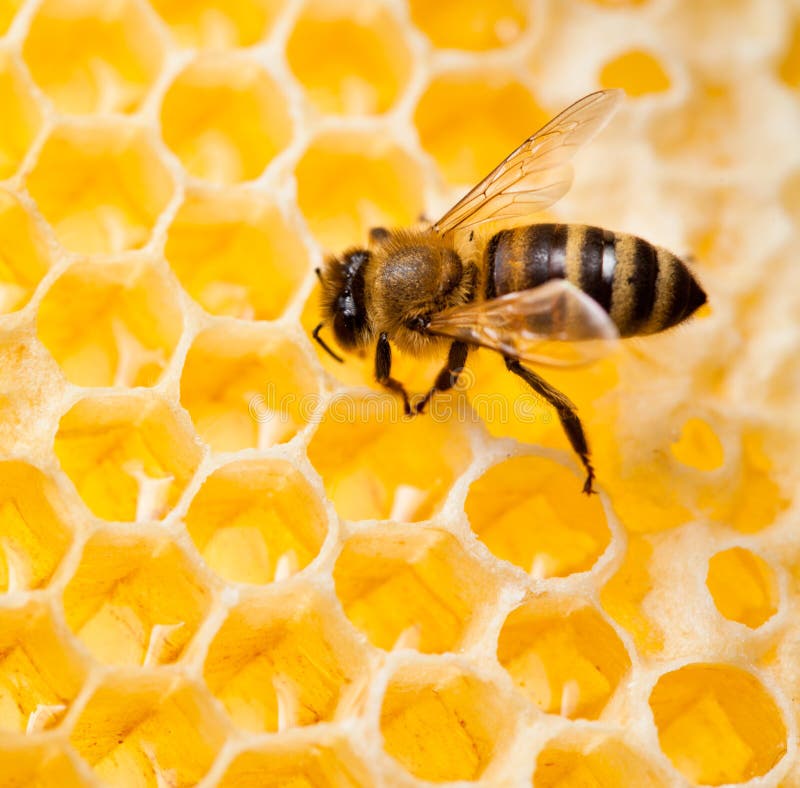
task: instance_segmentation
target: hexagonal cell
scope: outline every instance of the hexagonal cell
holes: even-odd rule
[[[204,678],[210,690],[222,702],[231,718],[240,728],[254,732],[277,731],[334,719],[340,706],[348,708],[357,701],[369,676],[361,648],[343,621],[334,601],[304,587],[297,587],[278,596],[274,594],[248,598],[231,611],[210,644],[204,667]]]
[[[614,57],[602,66],[599,76],[600,86],[604,88],[623,88],[628,96],[637,98],[646,95],[665,92],[670,88],[671,82],[669,76],[655,56],[645,50],[633,49]]]
[[[334,578],[337,594],[346,614],[353,624],[365,632],[373,644],[384,649],[413,648],[430,653],[456,651],[473,622],[496,595],[494,580],[473,557],[469,555],[453,535],[443,530],[405,527],[392,524],[377,527],[351,537],[345,542],[334,569]]]
[[[56,360],[70,382],[83,386],[151,386],[158,381],[181,335],[184,320],[175,299],[174,286],[149,260],[117,263],[83,263],[72,265],[50,288],[41,302],[37,316],[37,331],[39,338]]]
[[[781,80],[787,85],[792,88],[796,88],[800,87],[800,15],[794,21],[790,34],[787,38],[787,45],[782,58],[779,63],[778,74]]]
[[[758,555],[744,548],[735,547],[717,553],[710,559],[706,580],[706,584],[720,613],[727,618],[753,628],[759,627],[775,614],[778,608],[778,590],[774,572],[768,563]]]
[[[306,97],[322,112],[349,114],[383,113],[391,107],[410,75],[411,62],[402,27],[385,6],[360,0],[349,0],[345,3],[328,0],[307,0],[287,42],[287,55],[290,66],[303,87]],[[324,60],[319,57],[320,51],[327,52]]]
[[[519,566],[536,577],[566,576],[576,572],[589,571],[608,545],[611,537],[602,506],[598,498],[578,495],[575,474],[549,459],[523,455],[504,462],[491,468],[471,485],[464,507],[473,530],[494,554]]]
[[[64,247],[71,251],[87,253],[116,253],[141,248],[148,242],[154,223],[172,197],[174,185],[171,175],[154,148],[146,131],[117,121],[106,120],[87,125],[72,125],[55,128],[45,143],[27,181],[28,189]]]
[[[340,516],[352,520],[377,518],[416,521],[427,519],[438,511],[455,479],[463,472],[472,458],[464,423],[454,418],[446,421],[425,417],[409,418],[402,416],[402,406],[392,395],[350,392],[332,400],[308,447],[308,457],[323,478],[327,494],[333,501]]]
[[[0,263],[0,314],[10,313],[25,306],[50,265],[50,256],[47,244],[36,222],[15,194],[0,189],[0,248],[4,249]]]
[[[230,184],[256,179],[268,164],[291,141],[292,127],[285,98],[275,81],[256,61],[243,57],[205,55],[192,62],[179,73],[164,97],[161,114],[162,135],[165,142],[179,158],[190,175],[219,184]]]
[[[151,5],[169,25],[175,37],[183,46],[204,49],[223,49],[252,46],[266,36],[282,5],[272,0],[188,0],[151,0]]]
[[[413,22],[431,41],[436,47],[482,51],[511,44],[520,37],[527,25],[527,15],[531,4],[520,0],[501,0],[497,2],[487,3],[482,0],[447,0],[443,2],[431,3],[424,0],[410,0],[410,9]]]
[[[303,569],[318,554],[327,533],[326,514],[314,490],[299,470],[284,460],[245,460],[231,463],[218,469],[208,477],[191,503],[185,519],[188,531],[207,564],[224,579],[234,582],[265,584],[284,579]]]
[[[658,731],[661,748],[680,772],[692,782],[713,785],[743,782],[765,774],[784,757],[787,746],[785,725],[775,701],[757,678],[750,673],[730,665],[697,663],[666,673],[660,677],[651,694],[649,702]]]
[[[0,35],[5,35],[11,26],[17,13],[23,4],[24,0],[4,0],[0,5]]]
[[[0,126],[0,179],[8,178],[17,171],[42,126],[42,113],[34,98],[29,78],[18,62],[6,53],[1,53],[0,58],[0,101],[6,114],[4,123]]]
[[[614,630],[595,609],[580,601],[554,598],[537,598],[518,607],[508,616],[500,633],[497,652],[498,659],[510,674],[519,691],[544,711],[574,718],[597,718],[630,668],[631,662],[623,644]]]
[[[423,147],[434,157],[445,180],[451,184],[473,186],[548,119],[547,115],[536,103],[529,90],[510,73],[484,69],[477,71],[460,71],[441,74],[430,82],[415,111],[414,120]]]
[[[166,403],[154,395],[141,394],[131,395],[88,396],[78,401],[61,419],[54,446],[56,455],[86,504],[95,515],[110,520],[132,521],[163,518],[174,506],[197,467],[202,453],[189,426],[176,418]]]
[[[614,575],[601,590],[600,595],[601,604],[620,626],[624,627],[633,637],[638,652],[642,655],[653,655],[663,648],[663,634],[646,612],[647,608],[645,601],[654,584],[650,571],[650,564],[653,548],[650,540],[646,537],[634,533],[629,535],[627,549],[622,563]]]
[[[111,5],[103,0],[47,0],[38,7],[24,43],[23,54],[35,80],[59,111],[76,113],[135,112],[161,69],[164,53],[157,29],[140,3],[135,0],[118,0]]]
[[[79,565],[64,591],[63,601],[67,624],[97,660],[109,664],[153,665],[171,663],[178,659],[199,627],[211,604],[211,593],[193,565],[175,543],[164,537],[134,535],[117,531],[102,531],[91,538],[86,545]]]
[[[596,730],[568,730],[551,740],[540,753],[537,759],[533,780],[533,788],[565,788],[589,786],[621,788],[634,785],[638,788],[666,788],[673,782],[647,760],[646,755],[634,749],[620,737]]]
[[[329,250],[337,251],[346,246],[365,242],[367,231],[374,226],[406,226],[415,222],[423,208],[423,174],[417,162],[407,153],[389,140],[385,134],[378,135],[349,131],[327,133],[316,138],[304,153],[296,168],[298,203],[317,239]]]
[[[227,737],[229,730],[204,688],[174,674],[117,671],[106,675],[95,689],[72,729],[69,741],[104,784],[116,786],[145,785],[193,786],[206,774]]]
[[[33,743],[19,736],[15,741],[5,741],[0,749],[0,772],[3,776],[5,788],[15,788],[23,786],[27,788],[46,788],[51,785],[60,788],[89,788],[92,784],[79,772],[77,755],[57,739]]]
[[[248,749],[238,754],[229,765],[218,784],[222,788],[284,788],[288,786],[323,788],[366,788],[375,784],[366,767],[353,753],[349,743],[344,737],[329,735],[318,740],[305,740],[297,742],[279,741],[268,741],[257,747]]]
[[[387,687],[381,711],[380,725],[385,751],[417,778],[436,782],[477,779],[486,774],[495,758],[500,759],[514,733],[515,715],[510,712],[508,699],[492,684],[453,665],[442,663],[438,665],[427,663],[400,668],[392,677]]]
[[[246,319],[271,320],[280,316],[309,269],[309,253],[295,229],[284,219],[276,205],[258,194],[231,190],[191,191],[168,230],[165,255],[186,290],[210,313]]]
[[[712,471],[722,466],[725,458],[722,444],[711,426],[704,420],[697,418],[690,418],[685,422],[679,439],[670,446],[673,455],[678,461],[687,466],[702,471]]]
[[[187,356],[181,379],[181,402],[189,412],[200,437],[216,451],[234,451],[246,448],[263,448],[289,440],[308,423],[319,405],[318,382],[298,347],[283,337],[283,333],[255,325],[226,324],[201,332],[196,338]]]
[[[63,506],[52,482],[39,470],[23,462],[8,461],[0,463],[0,587],[0,593],[37,589],[48,583],[66,552],[72,540],[71,526],[65,518]]]
[[[30,603],[25,606],[0,610],[0,731],[30,734],[54,728],[60,723],[83,684],[86,671],[80,657],[53,620],[51,612],[40,603]]]

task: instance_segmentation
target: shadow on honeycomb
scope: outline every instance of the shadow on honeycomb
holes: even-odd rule
[[[800,243],[800,6],[796,2],[649,0],[296,0],[9,0],[0,4],[0,520],[0,786],[311,786],[323,788],[448,784],[539,788],[718,785],[798,788],[800,545],[798,250]],[[316,268],[330,254],[364,242],[371,226],[400,227],[437,216],[546,119],[582,95],[613,86],[629,96],[612,125],[577,157],[575,183],[545,217],[635,233],[691,259],[711,305],[676,331],[638,340],[594,366],[547,376],[578,405],[591,442],[600,494],[587,499],[557,418],[488,352],[471,356],[463,387],[440,397],[440,416],[409,419],[373,381],[373,359],[351,356],[340,366],[308,337],[320,318]],[[415,393],[427,391],[442,361],[395,355],[393,373]]]

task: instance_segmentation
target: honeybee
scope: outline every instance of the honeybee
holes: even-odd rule
[[[684,321],[706,302],[706,294],[685,263],[671,252],[632,235],[579,224],[528,223],[530,215],[548,207],[566,193],[574,177],[569,159],[604,127],[621,102],[622,90],[604,90],[585,96],[558,115],[519,146],[439,220],[423,229],[371,230],[368,248],[353,248],[326,260],[323,270],[316,269],[321,283],[322,322],[313,330],[313,338],[338,361],[344,360],[323,341],[319,331],[328,322],[343,351],[362,353],[375,341],[375,379],[402,398],[406,415],[413,409],[404,385],[391,376],[392,346],[417,356],[447,349],[447,360],[428,392],[414,404],[413,411],[421,414],[434,393],[452,388],[465,365],[470,348],[484,347],[502,354],[508,368],[555,408],[566,435],[586,472],[583,492],[592,494],[595,475],[585,434],[573,403],[522,362],[566,366],[588,362],[602,345],[619,338],[658,332]],[[490,235],[481,225],[504,228]]]

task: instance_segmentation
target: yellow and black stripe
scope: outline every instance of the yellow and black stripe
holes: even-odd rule
[[[593,299],[608,312],[622,337],[658,332],[682,322],[706,301],[706,295],[685,264],[670,252],[633,235],[612,232],[588,225],[546,223],[501,231],[492,237],[486,248],[486,268],[485,297],[492,298],[511,292],[533,288],[555,278],[565,278]]]

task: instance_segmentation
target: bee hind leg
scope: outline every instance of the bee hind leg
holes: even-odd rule
[[[432,387],[422,399],[415,406],[415,414],[421,414],[431,398],[437,391],[447,391],[455,385],[465,365],[468,352],[468,345],[459,341],[453,341],[450,347],[447,362],[438,375]]]
[[[378,383],[387,389],[400,395],[403,401],[405,415],[411,415],[411,408],[408,395],[404,386],[401,382],[391,377],[391,347],[386,332],[380,334],[376,347],[375,364],[375,377]]]
[[[565,433],[573,449],[580,459],[586,471],[587,475],[583,488],[583,492],[588,495],[594,493],[593,484],[595,473],[590,460],[588,444],[574,404],[564,395],[531,370],[524,366],[515,358],[504,356],[507,369],[520,377],[537,393],[555,408]]]

